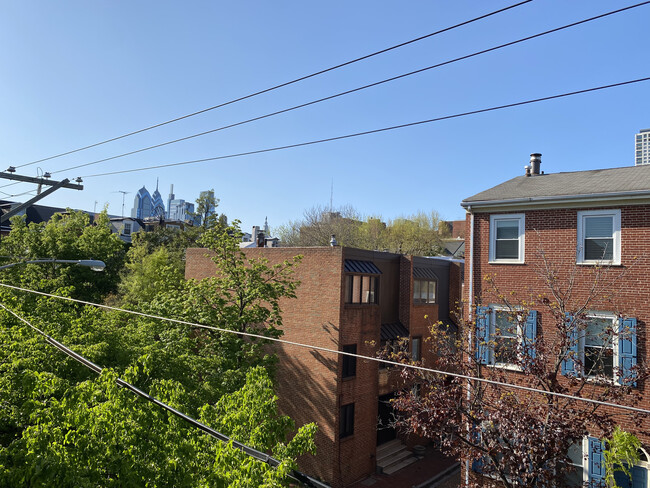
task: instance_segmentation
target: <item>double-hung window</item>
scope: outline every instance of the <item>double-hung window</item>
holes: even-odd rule
[[[476,350],[477,360],[481,363],[516,369],[520,369],[524,360],[535,358],[535,344],[537,321],[537,312],[533,310],[527,311],[514,310],[496,306],[490,307],[478,307],[476,323]]]
[[[516,264],[524,263],[525,245],[525,218],[524,214],[508,214],[504,215],[490,215],[490,231],[489,262],[493,263]]]
[[[577,226],[577,264],[602,264],[619,265],[621,261],[621,214],[620,209],[609,209],[605,210],[578,211]]]
[[[590,312],[582,318],[576,318],[567,314],[567,327],[568,337],[567,354],[562,364],[562,373],[568,375],[580,375],[588,378],[634,384],[634,367],[637,361],[636,318],[622,318],[611,312]]]

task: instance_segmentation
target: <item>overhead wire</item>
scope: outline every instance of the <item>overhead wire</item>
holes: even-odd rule
[[[113,156],[79,164],[52,172],[52,174],[64,172],[113,160],[140,153],[150,150],[185,141],[250,123],[268,118],[327,101],[398,80],[458,62],[518,44],[603,18],[632,9],[650,4],[649,0],[640,3],[615,10],[548,30],[489,48],[405,73],[328,96],[317,99],[287,108],[216,128],[142,148]]]
[[[238,98],[209,107],[134,131],[96,143],[58,154],[16,166],[16,168],[24,167],[75,153],[115,141],[138,134],[223,107],[267,93],[338,69],[379,55],[455,29],[492,16],[526,4],[534,0],[525,0],[517,3],[462,22],[436,31],[374,52],[294,79]]]
[[[332,137],[287,145],[206,158],[164,164],[160,164],[136,168],[80,176],[84,178],[89,178],[128,173],[193,164],[265,153],[301,147],[347,139],[431,123],[515,107],[597,91],[627,85],[648,81],[650,77],[636,79],[605,85],[533,99],[480,109],[408,123]]]
[[[15,286],[0,282],[0,287],[16,290],[62,300],[105,309],[168,322],[200,329],[210,330],[219,332],[295,346],[317,351],[326,352],[384,364],[392,366],[468,380],[545,395],[621,409],[650,415],[650,410],[636,407],[609,402],[550,391],[468,375],[419,366],[415,364],[401,363],[370,356],[362,355],[284,339],[271,337],[253,333],[237,331],[176,319],[116,307],[52,294]]]
[[[128,390],[176,416],[214,438],[225,443],[230,443],[235,448],[254,458],[275,468],[282,463],[279,460],[267,454],[235,440],[217,431],[148,394],[118,377],[115,381],[120,386]],[[32,329],[45,338],[46,342],[100,376],[104,369],[61,343],[0,302],[0,307],[27,325]],[[294,469],[290,474],[291,479],[302,482],[311,487],[328,488],[328,486]]]

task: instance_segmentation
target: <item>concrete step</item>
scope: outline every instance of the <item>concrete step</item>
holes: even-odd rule
[[[392,474],[401,469],[417,461],[417,459],[413,456],[409,456],[411,457],[406,458],[401,462],[397,464],[395,464],[383,470],[383,473],[388,475]]]
[[[376,455],[377,459],[380,459],[400,450],[405,448],[402,442],[398,439],[393,440],[388,442],[381,445],[377,448]]]
[[[390,455],[377,460],[377,464],[382,470],[385,474],[387,469],[393,466],[402,462],[406,459],[412,456],[412,453],[404,448]]]

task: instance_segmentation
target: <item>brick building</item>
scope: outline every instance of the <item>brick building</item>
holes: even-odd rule
[[[449,313],[461,300],[462,262],[447,259],[416,257],[339,247],[317,248],[250,248],[244,250],[248,258],[265,257],[272,265],[302,254],[302,262],[296,267],[295,276],[301,283],[297,290],[297,298],[282,302],[284,339],[325,348],[375,357],[380,343],[407,336],[413,354],[427,359],[423,341],[431,324],[440,320],[449,321]],[[406,449],[394,454],[392,465],[382,465],[383,452],[402,449],[396,432],[387,426],[391,413],[388,401],[398,385],[398,377],[372,362],[321,351],[281,344],[274,347],[279,357],[277,384],[281,412],[290,416],[300,425],[313,421],[318,424],[316,456],[306,456],[300,460],[300,468],[311,475],[318,476],[335,487],[343,487],[370,475],[383,466],[386,474],[413,461]],[[187,249],[186,278],[203,278],[215,274],[215,267],[204,249]]]
[[[572,300],[585,300],[590,294],[589,278],[599,266],[605,278],[621,277],[616,287],[590,301],[584,316],[585,327],[569,340],[569,359],[562,363],[562,374],[587,378],[604,388],[619,384],[634,373],[634,365],[648,362],[649,350],[645,341],[645,332],[650,313],[650,167],[642,166],[550,174],[540,173],[541,155],[534,153],[525,174],[465,199],[461,204],[467,211],[466,266],[467,311],[476,314],[476,354],[488,368],[507,363],[489,341],[504,338],[514,344],[556,334],[554,318],[547,309],[537,303],[530,325],[505,335],[498,302],[491,303],[491,292],[483,277],[491,275],[505,295],[511,292],[524,297],[536,297],[543,289],[538,270],[544,267],[544,260],[551,263],[559,279],[575,278]],[[603,473],[600,433],[597,427],[568,453],[576,469],[572,486],[602,482]],[[627,420],[620,427],[638,436],[642,443],[641,462],[633,469],[633,480],[620,478],[618,486],[647,488],[650,445],[647,417],[636,421]],[[646,381],[640,380],[633,390],[642,400],[634,405],[650,410],[650,392]],[[599,333],[608,327],[614,331],[613,336]],[[512,371],[511,379],[515,381],[523,374]],[[607,352],[596,357],[594,350]]]

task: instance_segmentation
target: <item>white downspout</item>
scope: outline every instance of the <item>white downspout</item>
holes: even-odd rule
[[[467,210],[470,214],[470,238],[469,261],[469,276],[468,291],[469,295],[468,304],[468,323],[471,324],[473,317],[473,305],[474,301],[473,290],[473,283],[474,231],[474,214],[471,209],[471,206],[467,206]],[[466,459],[465,466],[465,486],[469,487],[469,472],[470,466],[469,459]],[[468,339],[469,339],[468,349],[470,355],[467,362],[471,363],[472,345],[472,328],[470,327]],[[469,403],[471,400],[471,387],[470,380],[468,380],[467,399]]]

